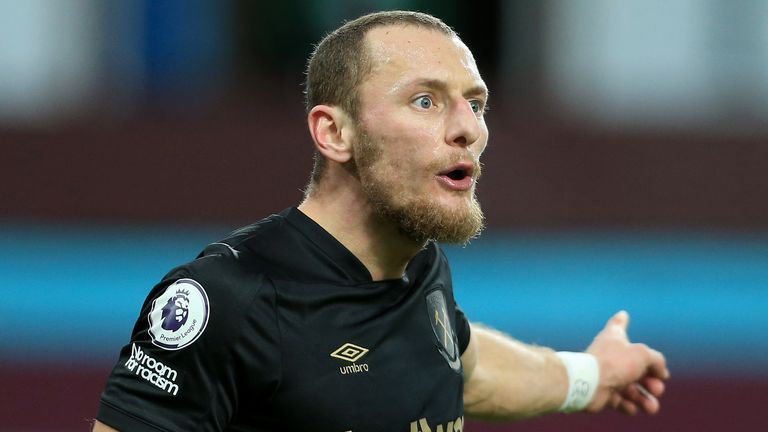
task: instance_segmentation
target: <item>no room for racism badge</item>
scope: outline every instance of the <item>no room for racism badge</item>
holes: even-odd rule
[[[165,291],[153,301],[151,310],[148,315],[149,331],[153,344],[167,350],[177,350],[185,347],[196,341],[206,328],[209,316],[209,302],[206,292],[199,283],[191,279],[180,279],[167,287]]]

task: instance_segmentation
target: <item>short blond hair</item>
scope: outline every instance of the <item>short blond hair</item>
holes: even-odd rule
[[[409,11],[385,11],[368,14],[347,22],[337,29],[326,35],[316,46],[308,61],[305,86],[305,102],[307,113],[316,105],[328,105],[341,107],[354,121],[358,119],[360,101],[358,89],[363,81],[370,73],[373,67],[368,51],[364,43],[365,37],[372,28],[393,25],[410,25],[438,31],[450,37],[458,36],[455,31],[439,19],[425,13]],[[319,183],[325,169],[325,158],[315,151],[313,170],[308,193],[313,184]]]

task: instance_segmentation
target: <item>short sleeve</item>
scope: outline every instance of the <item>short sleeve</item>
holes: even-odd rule
[[[464,353],[469,343],[470,339],[470,326],[468,321],[465,315],[457,304],[455,307],[455,320],[457,337],[459,344],[460,354]]]
[[[279,365],[276,324],[271,285],[266,277],[244,273],[230,260],[220,257],[204,257],[171,273],[151,291],[144,303],[128,344],[124,346],[102,394],[97,420],[121,431],[225,430],[230,423],[245,395],[251,401],[261,395],[267,399],[279,379]]]

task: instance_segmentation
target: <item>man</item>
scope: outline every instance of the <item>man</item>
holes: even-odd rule
[[[628,314],[621,312],[612,317],[585,353],[562,353],[521,343],[488,328],[470,324],[455,303],[447,260],[436,242],[465,243],[480,232],[484,220],[474,193],[488,134],[483,116],[488,94],[470,51],[450,28],[432,16],[408,12],[386,12],[365,16],[344,25],[319,43],[309,63],[307,82],[308,125],[316,150],[315,168],[303,203],[234,233],[229,238],[208,246],[196,260],[171,271],[147,298],[134,331],[105,389],[94,430],[169,430],[464,431],[464,416],[512,420],[557,411],[617,409],[627,413],[656,413],[668,373],[662,354],[627,339]]]

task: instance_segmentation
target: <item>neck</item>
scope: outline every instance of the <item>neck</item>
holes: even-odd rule
[[[393,223],[382,218],[373,212],[369,203],[358,194],[345,193],[343,189],[324,194],[318,191],[311,194],[299,207],[302,212],[312,219],[332,235],[358,258],[366,267],[374,281],[399,278],[403,276],[407,265],[418,252],[423,249],[426,243],[412,240],[399,231]]]

